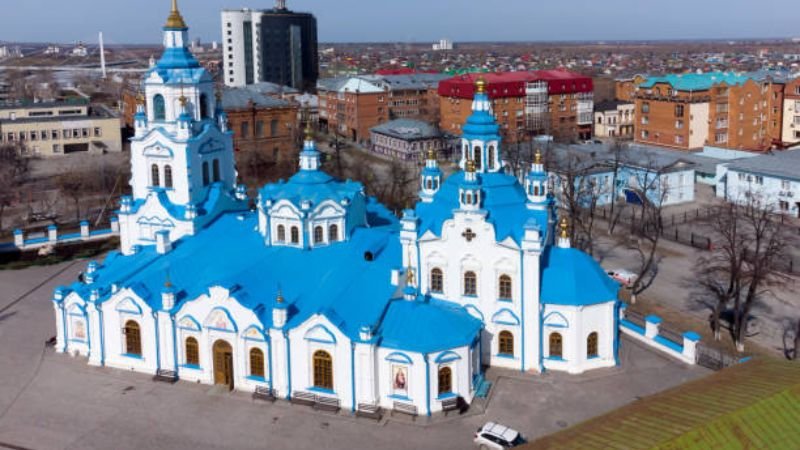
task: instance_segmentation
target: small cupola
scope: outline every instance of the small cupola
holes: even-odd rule
[[[180,114],[177,121],[178,125],[177,137],[180,139],[189,139],[192,135],[192,117],[188,109],[188,99],[182,95],[179,99],[180,109]]]
[[[541,150],[537,149],[534,161],[531,165],[531,168],[525,178],[525,187],[526,193],[529,203],[529,207],[536,208],[543,208],[547,206],[548,200],[548,176],[544,169]]]
[[[300,153],[300,169],[304,171],[314,171],[319,170],[321,164],[320,159],[320,154],[316,147],[314,139],[313,131],[308,124],[305,130],[305,137],[303,149]]]
[[[568,221],[566,217],[563,217],[559,225],[560,230],[557,242],[557,246],[560,248],[571,248],[571,243],[569,235],[569,226]]]
[[[288,319],[288,306],[286,303],[281,291],[279,290],[276,297],[275,302],[273,309],[272,314],[273,327],[277,329],[281,329],[285,326]]]
[[[481,186],[476,172],[476,168],[474,160],[468,160],[466,164],[466,170],[464,173],[464,180],[459,188],[459,199],[460,209],[467,211],[476,211],[480,209],[481,205]]]
[[[175,291],[170,279],[169,275],[167,272],[164,285],[162,289],[161,295],[162,301],[162,310],[169,311],[173,309],[175,305]]]
[[[134,116],[134,123],[135,133],[136,137],[142,137],[147,130],[148,122],[147,115],[145,109],[145,99],[144,95],[140,92],[136,98],[136,112]]]
[[[423,202],[428,203],[432,202],[435,195],[438,191],[440,187],[442,179],[442,172],[438,166],[437,153],[431,146],[427,153],[425,167],[422,171],[421,176],[421,188],[420,197]]]

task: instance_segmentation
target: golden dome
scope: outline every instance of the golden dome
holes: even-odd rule
[[[483,76],[479,76],[479,77],[475,83],[477,93],[485,93],[487,84]]]
[[[466,161],[466,171],[469,172],[474,173],[476,170],[476,165],[474,160],[470,159]]]
[[[427,155],[427,159],[430,160],[436,160],[437,158],[437,153],[435,149],[431,146],[428,150]]]
[[[181,95],[179,98],[179,103],[181,106],[182,107],[186,107],[188,100],[184,95]]]
[[[563,217],[560,224],[561,231],[560,236],[562,238],[568,238],[568,221],[566,217]]]
[[[541,149],[539,148],[536,149],[535,158],[535,164],[541,164],[542,162],[542,156]]]
[[[136,103],[139,105],[144,105],[145,103],[145,97],[143,93],[142,92],[138,92],[136,96]]]
[[[165,28],[180,28],[178,29],[188,28],[183,18],[178,9],[177,0],[172,0],[172,7],[171,12],[169,16],[165,25]]]
[[[310,122],[308,122],[304,130],[305,140],[310,141],[314,139],[314,133],[312,128]]]

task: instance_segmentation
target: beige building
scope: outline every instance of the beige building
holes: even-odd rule
[[[79,152],[103,153],[110,152],[118,152],[122,150],[121,126],[119,117],[105,106],[99,105],[91,105],[86,101],[77,101],[27,104],[12,104],[0,106],[0,142],[4,143],[23,142],[29,155],[47,157]]]
[[[594,136],[598,138],[632,138],[634,133],[634,119],[635,107],[634,103],[629,103],[618,101],[607,101],[595,104],[594,121]]]
[[[792,146],[800,144],[800,77],[792,80],[786,83],[784,93],[783,109],[782,142],[788,146]]]

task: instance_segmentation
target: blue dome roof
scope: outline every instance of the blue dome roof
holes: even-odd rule
[[[620,285],[608,276],[599,264],[589,255],[578,249],[554,247],[550,246],[546,251],[542,279],[541,301],[546,304],[581,306],[597,304],[616,301]]]

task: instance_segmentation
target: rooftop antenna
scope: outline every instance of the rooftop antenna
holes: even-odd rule
[[[99,44],[100,56],[102,76],[103,80],[107,78],[106,59],[105,60],[104,46],[103,33],[102,30],[99,34]]]

